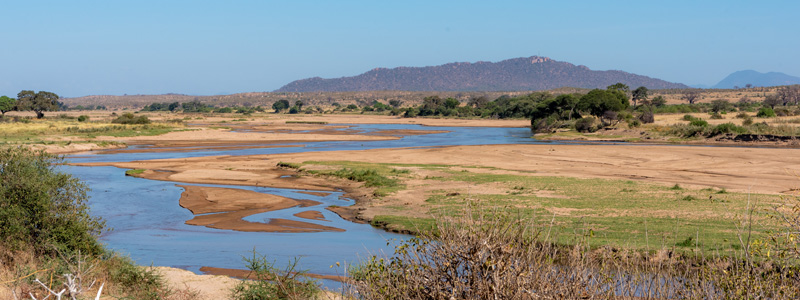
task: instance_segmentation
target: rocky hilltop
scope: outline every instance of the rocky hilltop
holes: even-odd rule
[[[522,58],[515,58],[493,63],[480,61],[475,63],[459,62],[436,66],[418,67],[377,68],[357,76],[328,79],[317,77],[294,81],[280,88],[275,92],[331,92],[393,90],[418,91],[524,91],[553,89],[563,87],[590,88],[603,88],[618,82],[622,82],[633,88],[643,86],[654,89],[687,88],[685,85],[616,70],[604,71],[595,71],[583,66],[577,66],[567,62],[556,61],[546,57],[533,56]]]

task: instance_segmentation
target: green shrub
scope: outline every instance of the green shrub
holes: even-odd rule
[[[96,238],[104,227],[104,223],[101,219],[90,215],[86,193],[88,189],[82,182],[68,174],[57,171],[55,165],[62,162],[62,158],[40,151],[35,151],[19,147],[0,148],[0,240],[5,247],[14,250],[32,249],[38,254],[51,254],[55,251],[73,252],[80,251],[85,254],[96,255],[102,253],[102,247]]]
[[[319,288],[316,281],[309,279],[304,276],[307,272],[301,270],[297,270],[298,259],[292,260],[284,270],[279,269],[274,266],[274,263],[267,260],[266,256],[260,255],[253,251],[253,258],[243,257],[247,267],[250,271],[250,280],[240,281],[238,285],[233,288],[232,295],[232,299],[241,300],[286,299],[313,299],[318,292]]]
[[[398,185],[397,180],[386,177],[382,175],[374,169],[355,169],[343,168],[331,174],[338,177],[345,178],[351,180],[365,183],[364,186],[367,187],[383,187],[394,186]]]
[[[152,122],[145,116],[141,116],[137,117],[133,115],[135,114],[129,113],[125,113],[113,120],[112,119],[112,123],[123,124],[148,124]]]
[[[769,107],[763,107],[757,112],[756,116],[762,118],[769,118],[776,117],[776,115],[773,109]]]
[[[714,136],[716,135],[732,133],[739,134],[743,134],[747,132],[747,129],[744,128],[740,126],[738,126],[732,123],[723,123],[725,124],[720,124],[716,126],[711,130],[710,135],[710,136]]]
[[[580,132],[593,132],[597,130],[598,126],[596,125],[597,121],[596,118],[592,117],[583,117],[585,118],[578,119],[575,123],[575,129]]]
[[[724,119],[724,117],[719,113],[715,113],[713,114],[712,114],[710,118],[713,119]]]
[[[684,115],[682,119],[685,121],[691,121],[695,119],[697,119],[691,115],[687,114],[685,115]]]
[[[745,119],[749,118],[749,115],[748,114],[744,112],[741,112],[736,115],[736,118]]]
[[[90,119],[89,116],[84,115],[80,115],[77,120],[80,122],[85,122],[89,120]]]
[[[752,118],[748,116],[743,120],[742,124],[746,126],[752,125],[754,122]]]
[[[701,127],[706,127],[708,124],[708,122],[704,120],[700,119],[694,119],[690,121],[690,125],[692,126]]]

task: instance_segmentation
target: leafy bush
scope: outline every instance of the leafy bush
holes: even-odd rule
[[[736,115],[736,118],[745,119],[749,118],[749,115],[748,114],[744,112],[741,112]]]
[[[80,115],[77,120],[80,122],[85,122],[89,120],[90,119],[89,116],[84,115]]]
[[[769,107],[763,107],[757,112],[756,116],[762,118],[769,118],[776,117],[776,115],[773,109]]]
[[[250,280],[242,281],[232,290],[232,298],[238,300],[286,299],[311,299],[318,293],[319,289],[317,283],[313,280],[304,277],[305,271],[297,270],[298,259],[293,259],[286,268],[282,270],[275,267],[273,262],[268,261],[265,255],[260,255],[253,251],[253,258],[243,258],[246,264],[247,268],[251,271]]]
[[[712,114],[710,118],[713,119],[724,119],[724,117],[719,113],[715,113],[713,114]]]
[[[687,114],[682,117],[682,119],[685,121],[691,121],[695,119],[697,119],[691,115]]]
[[[113,120],[112,119],[112,123],[123,124],[148,124],[152,122],[145,116],[141,116],[137,117],[133,115],[135,114],[129,113],[125,113]]]
[[[382,175],[374,169],[357,169],[343,168],[332,173],[331,175],[351,180],[365,183],[364,186],[369,187],[375,187],[394,186],[398,184],[397,180],[386,177]]]
[[[715,136],[715,135],[732,133],[739,134],[743,134],[747,132],[747,129],[743,127],[735,125],[736,124],[730,123],[723,123],[725,124],[720,124],[714,127],[711,131],[709,135],[710,136]]]
[[[754,121],[751,117],[747,116],[743,121],[742,124],[746,126],[752,125],[754,122]]]
[[[708,122],[704,120],[697,118],[694,119],[690,121],[690,126],[705,127],[708,125]]]
[[[102,248],[96,238],[104,227],[104,223],[101,219],[90,215],[86,193],[88,189],[82,182],[68,174],[56,171],[55,165],[62,162],[61,158],[39,151],[18,147],[0,149],[0,240],[4,246],[12,250],[34,249],[37,254],[51,254],[55,251],[73,252],[80,251],[86,254],[97,255],[102,253]]]
[[[583,117],[585,118],[578,119],[575,123],[575,128],[577,131],[584,132],[593,132],[597,130],[598,126],[596,125],[597,121],[596,118],[592,117]]]

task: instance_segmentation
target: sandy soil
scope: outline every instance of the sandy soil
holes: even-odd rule
[[[193,299],[202,300],[213,300],[230,299],[230,291],[241,281],[234,278],[246,278],[248,272],[244,270],[239,270],[216,268],[208,268],[204,271],[205,275],[199,275],[189,271],[170,267],[154,267],[166,280],[168,285],[174,290],[190,292],[196,295]],[[339,294],[324,290],[321,294],[317,295],[316,300],[332,300],[343,299]],[[329,279],[342,281],[342,277],[332,276],[316,276],[309,273],[309,277],[321,279]]]
[[[800,187],[800,157],[794,149],[644,145],[490,145],[486,146],[462,146],[427,149],[381,149],[362,151],[339,151],[336,155],[337,160],[347,160],[382,163],[429,164],[447,164],[490,167],[513,171],[535,172],[535,176],[558,176],[591,178],[629,179],[681,185],[725,188],[729,190],[750,191],[761,193],[785,193]],[[316,152],[273,155],[267,157],[276,160],[299,162],[313,160],[325,160],[330,154]]]
[[[190,271],[168,267],[154,267],[166,280],[168,284],[172,289],[180,291],[189,291],[197,294],[197,299],[215,300],[218,299],[230,299],[230,290],[239,283],[239,280],[223,275],[198,275]]]

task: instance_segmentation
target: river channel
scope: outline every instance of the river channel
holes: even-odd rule
[[[129,256],[140,265],[170,266],[189,270],[198,273],[202,266],[244,269],[243,256],[252,255],[253,250],[275,261],[277,266],[284,266],[293,258],[300,258],[300,268],[319,275],[345,275],[343,267],[330,267],[338,262],[342,265],[357,262],[374,254],[392,255],[394,241],[404,239],[408,236],[383,231],[366,224],[351,223],[324,208],[331,205],[345,206],[353,204],[353,200],[344,198],[341,192],[314,195],[306,193],[315,191],[260,187],[190,184],[142,179],[123,175],[126,170],[113,167],[91,167],[63,166],[64,170],[83,180],[92,189],[89,193],[92,214],[103,218],[112,230],[103,234],[100,239],[111,249]],[[379,148],[434,147],[458,145],[513,144],[543,143],[531,138],[531,131],[526,128],[450,127],[427,127],[419,125],[366,124],[352,126],[347,130],[357,130],[365,133],[382,130],[446,130],[446,133],[404,136],[398,140],[373,141],[310,142],[275,148],[251,148],[232,150],[209,150],[163,149],[159,152],[97,154],[90,152],[67,156],[67,161],[76,163],[89,162],[109,162],[222,155],[251,155],[319,151],[362,150]],[[245,189],[300,200],[311,200],[321,203],[313,207],[293,208],[249,216],[246,220],[256,222],[267,222],[272,218],[296,220],[344,229],[344,232],[283,233],[267,232],[245,232],[186,225],[186,221],[194,217],[190,211],[179,206],[179,199],[183,189],[175,184]],[[307,210],[314,210],[322,213],[325,219],[317,221],[297,218],[293,214]],[[328,280],[321,280],[324,286],[335,288],[341,284]]]

